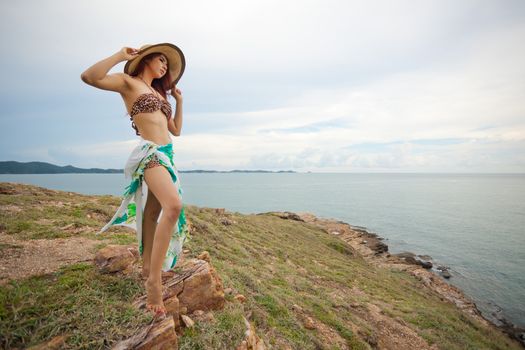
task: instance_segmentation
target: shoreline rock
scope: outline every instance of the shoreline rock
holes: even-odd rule
[[[417,265],[421,266],[426,269],[431,269],[433,265],[429,256],[427,255],[417,255],[411,252],[400,252],[402,253],[391,254],[391,256],[396,256],[402,259],[406,262],[410,264]],[[427,257],[426,259],[422,259],[422,257]]]

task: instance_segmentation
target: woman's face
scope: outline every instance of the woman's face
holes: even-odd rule
[[[168,63],[167,59],[165,55],[161,54],[151,59],[148,63],[148,65],[152,71],[153,74],[156,79],[160,78],[165,75],[168,69]]]

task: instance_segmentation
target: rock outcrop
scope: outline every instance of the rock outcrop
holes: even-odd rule
[[[94,260],[95,264],[101,273],[113,273],[118,272],[129,273],[132,269],[133,264],[138,261],[139,255],[139,251],[135,246],[129,245],[108,245],[97,252]]]
[[[222,282],[216,271],[208,261],[197,258],[193,258],[183,262],[180,267],[177,267],[177,272],[174,270],[167,271],[163,277],[163,288],[165,291],[163,295],[163,299],[167,309],[169,304],[173,306],[173,312],[178,308],[185,308],[186,313],[190,314],[196,310],[213,310],[222,309],[225,302]],[[145,308],[146,300],[145,294],[133,304],[139,308]]]
[[[430,257],[426,256],[417,255],[413,253],[409,252],[401,252],[403,253],[392,254],[392,256],[396,256],[401,259],[410,264],[422,266],[422,267],[427,269],[431,269],[433,265],[431,261]]]
[[[128,349],[178,349],[177,334],[182,332],[184,328],[192,327],[196,320],[213,319],[213,314],[204,311],[218,310],[223,308],[225,303],[224,292],[221,278],[211,264],[209,253],[205,251],[196,258],[188,259],[181,259],[180,266],[163,273],[162,279],[163,289],[163,301],[167,311],[166,316],[153,319],[151,323],[134,336],[124,341],[119,342],[114,348],[119,350]],[[129,273],[137,259],[136,253],[131,246],[116,246],[112,245],[101,249],[94,260],[101,273],[114,273],[118,272]],[[145,310],[147,296],[143,295],[132,304],[136,307]],[[194,320],[188,315],[194,313]]]
[[[124,341],[120,342],[115,346],[114,345],[113,350],[126,350],[131,349],[138,350],[163,349],[161,350],[174,349],[178,349],[178,338],[175,330],[174,319],[171,317],[166,317],[159,320],[154,319],[150,324],[134,336]]]

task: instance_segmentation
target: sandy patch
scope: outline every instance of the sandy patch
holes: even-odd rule
[[[77,237],[50,239],[22,240],[18,240],[4,232],[0,232],[0,243],[2,247],[0,257],[0,285],[5,285],[10,279],[19,279],[34,275],[44,274],[54,272],[63,266],[82,261],[89,261],[93,259],[95,254],[94,247],[102,242],[82,237]]]

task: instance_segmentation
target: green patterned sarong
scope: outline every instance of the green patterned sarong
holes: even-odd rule
[[[174,186],[182,200],[183,191],[180,185],[180,178],[173,161],[173,144],[158,145],[148,140],[141,138],[140,144],[136,146],[129,157],[124,170],[125,176],[129,183],[125,190],[121,204],[114,216],[98,233],[102,233],[111,227],[120,225],[135,229],[136,231],[140,254],[143,254],[142,228],[143,214],[148,191],[146,182],[144,180],[144,172],[146,164],[155,156],[157,156],[159,163],[167,169],[172,179]],[[162,268],[163,271],[167,271],[175,266],[182,251],[183,245],[185,241],[190,239],[189,230],[189,224],[186,219],[185,212],[185,206],[184,203],[178,219],[174,228],[165,259]]]

